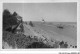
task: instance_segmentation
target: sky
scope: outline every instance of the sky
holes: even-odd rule
[[[54,22],[76,22],[77,20],[77,3],[72,2],[74,3],[70,3],[66,2],[68,3],[3,3],[3,10],[6,9],[8,9],[12,14],[14,11],[18,13],[18,15],[22,16],[23,20],[26,21],[42,21],[43,18],[45,21]]]

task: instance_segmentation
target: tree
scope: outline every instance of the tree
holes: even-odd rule
[[[11,12],[10,14],[9,10],[5,9],[3,12],[3,30],[7,27],[11,26],[10,25],[9,22],[8,18],[9,20],[11,16]]]
[[[13,16],[17,16],[18,15],[15,11],[13,14]]]
[[[17,25],[17,18],[16,17],[17,13],[10,14],[12,13],[8,12],[10,11],[6,9],[3,11],[3,30],[5,30],[9,31],[7,30],[11,31],[12,30],[12,26],[15,25]]]
[[[3,16],[5,17],[6,16],[10,16],[11,14],[8,9],[5,9],[3,12]]]

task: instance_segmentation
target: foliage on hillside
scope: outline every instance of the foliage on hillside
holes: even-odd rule
[[[39,39],[37,35],[35,39],[35,36],[33,37],[29,35],[25,36],[27,35],[21,34],[14,34],[10,32],[4,31],[3,34],[3,41],[8,43],[10,47],[11,45],[14,49],[15,47],[23,49],[23,48],[27,49],[26,48],[68,48],[68,44],[66,44],[68,43],[64,44],[64,41],[58,42],[60,41],[54,41],[56,42],[52,45],[47,44],[50,42],[45,43],[42,41],[41,40],[44,40],[42,39],[40,40],[40,38]],[[60,46],[61,47],[59,47],[59,46]]]
[[[32,37],[28,35],[29,36],[27,36],[23,34],[15,34],[5,31],[3,33],[3,41],[8,43],[8,44],[14,48],[16,47],[19,48],[50,48],[50,46],[49,46],[44,43],[38,40],[40,39],[33,37]]]
[[[23,20],[22,20],[21,16],[19,16],[15,11],[13,14],[12,13],[10,13],[10,11],[6,9],[3,11],[3,29],[4,31],[8,31],[14,33],[14,32],[18,26],[17,25],[19,25],[19,23],[22,23]],[[21,18],[21,20],[18,19]],[[21,28],[23,28],[23,26]],[[15,27],[14,26],[15,26]],[[14,27],[14,28],[13,28]]]

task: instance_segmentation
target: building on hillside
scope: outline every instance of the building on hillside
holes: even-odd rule
[[[16,30],[17,35],[18,33],[22,33],[22,28],[19,26],[22,26],[22,23],[20,23]]]

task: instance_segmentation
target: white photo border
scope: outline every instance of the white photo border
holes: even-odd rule
[[[51,52],[56,51],[54,52],[63,51],[79,51],[80,49],[80,35],[79,37],[80,33],[80,1],[78,0],[0,0],[0,33],[1,31],[0,36],[0,51],[19,51],[19,52],[23,51],[27,52],[28,51],[32,52],[33,50],[33,52],[36,51],[44,52],[45,50],[46,52],[53,51]],[[77,2],[77,47],[78,45],[77,49],[2,49],[2,17],[3,7],[3,3],[63,3],[64,2]]]

